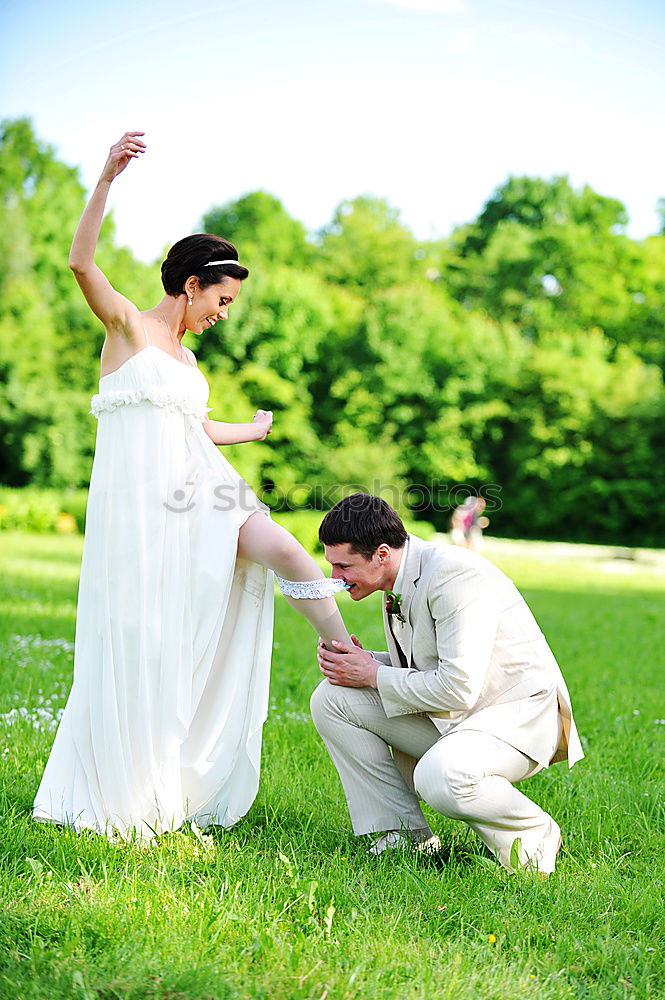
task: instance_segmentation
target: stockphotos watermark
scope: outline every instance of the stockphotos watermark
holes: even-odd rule
[[[449,514],[464,503],[468,497],[478,497],[485,501],[484,513],[490,515],[502,509],[502,486],[493,482],[478,486],[465,483],[452,484],[434,480],[426,484],[397,485],[375,480],[371,483],[354,483],[325,486],[307,483],[295,484],[283,491],[277,486],[256,492],[242,479],[239,483],[222,483],[211,489],[207,496],[198,491],[179,488],[173,491],[169,501],[162,503],[172,513],[187,513],[199,504],[210,503],[212,509],[221,512],[241,511],[246,512],[255,510],[257,498],[265,506],[276,512],[315,510],[323,513],[344,497],[357,493],[378,495],[396,509],[404,509],[414,513]],[[195,482],[187,481],[185,487],[195,487]]]

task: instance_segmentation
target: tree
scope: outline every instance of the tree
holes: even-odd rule
[[[7,483],[64,486],[83,486],[89,479],[95,430],[87,411],[99,374],[99,356],[104,338],[103,326],[92,315],[67,265],[70,243],[85,202],[85,191],[76,170],[57,160],[53,149],[37,140],[26,118],[0,124],[0,371],[0,465]],[[143,308],[153,303],[159,290],[159,277],[125,250],[115,246],[112,217],[106,217],[102,229],[96,258],[112,282]]]
[[[240,259],[249,263],[255,261],[297,267],[305,266],[312,258],[312,247],[308,244],[305,230],[301,223],[289,216],[279,199],[264,191],[259,190],[250,193],[237,200],[211,209],[203,216],[203,230],[229,240],[237,247]]]
[[[250,483],[273,503],[328,505],[346,485],[379,492],[402,509],[407,493],[440,529],[446,530],[456,491],[494,486],[504,505],[491,511],[493,530],[530,536],[663,544],[663,528],[652,512],[665,493],[665,389],[659,363],[665,366],[665,234],[637,242],[626,237],[624,206],[589,189],[574,190],[566,179],[511,178],[495,192],[479,217],[446,240],[420,245],[385,201],[364,196],[342,204],[314,242],[271,194],[256,191],[206,214],[204,227],[233,240],[252,269],[227,323],[190,342],[210,383],[213,420],[244,421],[260,406],[275,411],[274,434],[263,444],[224,449]],[[0,475],[10,485],[85,486],[89,477],[96,426],[87,410],[97,381],[104,330],[90,312],[67,266],[68,247],[86,196],[77,174],[34,136],[29,122],[18,120],[0,128]],[[146,267],[116,243],[112,219],[105,219],[96,257],[114,285],[143,309],[153,305],[161,293],[158,269]]]
[[[400,223],[398,212],[384,200],[364,196],[342,203],[337,209],[331,224],[320,232],[320,263],[324,276],[333,282],[368,292],[410,282],[418,272],[418,244],[410,232]]]
[[[588,187],[575,191],[565,176],[547,180],[525,177],[511,177],[488,201],[477,221],[452,235],[456,256],[448,265],[446,275],[454,295],[469,308],[481,308],[497,319],[505,318],[520,324],[526,334],[534,339],[546,332],[594,327],[603,330],[609,337],[639,349],[642,340],[640,303],[643,295],[644,279],[641,248],[624,234],[628,214],[621,202],[598,194]]]
[[[665,389],[659,368],[646,364],[624,345],[616,352],[614,344],[600,332],[577,331],[573,334],[548,335],[530,348],[513,394],[504,396],[508,406],[499,441],[486,454],[503,490],[504,509],[492,522],[500,532],[518,533],[519,537],[553,537],[584,541],[622,541],[629,544],[654,544],[663,534],[651,516],[656,498],[665,494],[663,455],[662,428],[665,416]]]

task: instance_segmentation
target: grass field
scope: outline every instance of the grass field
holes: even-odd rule
[[[665,994],[665,835],[665,652],[665,573],[628,564],[554,559],[503,546],[497,560],[525,594],[563,667],[587,757],[571,771],[561,763],[531,779],[522,787],[560,822],[565,840],[557,871],[548,881],[532,875],[510,876],[497,867],[463,826],[428,813],[445,846],[442,864],[411,854],[369,858],[363,843],[352,838],[339,781],[308,717],[308,698],[318,678],[309,628],[278,598],[270,717],[265,727],[262,782],[254,807],[234,828],[200,838],[187,828],[147,846],[113,845],[93,834],[77,835],[31,822],[31,805],[70,682],[81,537],[21,534],[0,533],[2,589],[0,620],[0,998],[226,1000],[263,997],[278,1000],[437,1000],[441,998],[664,998]],[[383,648],[379,604],[372,599],[356,605],[343,596],[339,602],[349,625],[369,647]]]

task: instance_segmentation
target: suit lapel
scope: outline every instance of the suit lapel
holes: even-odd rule
[[[421,559],[424,543],[417,537],[409,534],[409,541],[405,567],[401,585],[401,612],[405,620],[404,624],[399,623],[394,616],[392,624],[395,634],[393,639],[384,602],[383,614],[384,618],[384,628],[389,646],[391,658],[407,666],[411,667],[413,636],[413,631],[410,616],[410,608],[416,589],[417,582],[421,573]],[[401,648],[405,664],[399,654],[398,643]]]
[[[412,664],[413,625],[410,612],[418,581],[421,574],[421,560],[424,544],[422,540],[409,534],[409,544],[402,586],[402,613],[405,619],[405,624],[399,627],[398,639],[403,648],[408,667]]]
[[[402,652],[395,641],[386,610],[384,599],[383,604],[383,618],[384,630],[391,660],[393,664],[403,667],[407,667],[407,663]]]

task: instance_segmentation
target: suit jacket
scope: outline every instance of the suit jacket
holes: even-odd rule
[[[570,767],[584,756],[573,718],[569,693],[556,660],[524,599],[509,578],[483,556],[464,548],[435,542],[428,543],[410,534],[401,588],[403,625],[392,619],[396,645],[384,606],[383,617],[389,652],[372,654],[382,664],[377,671],[377,687],[388,717],[424,712],[444,736],[454,730],[480,730],[497,736],[544,766],[567,758]],[[552,756],[552,713],[558,711],[561,719],[561,739]]]

